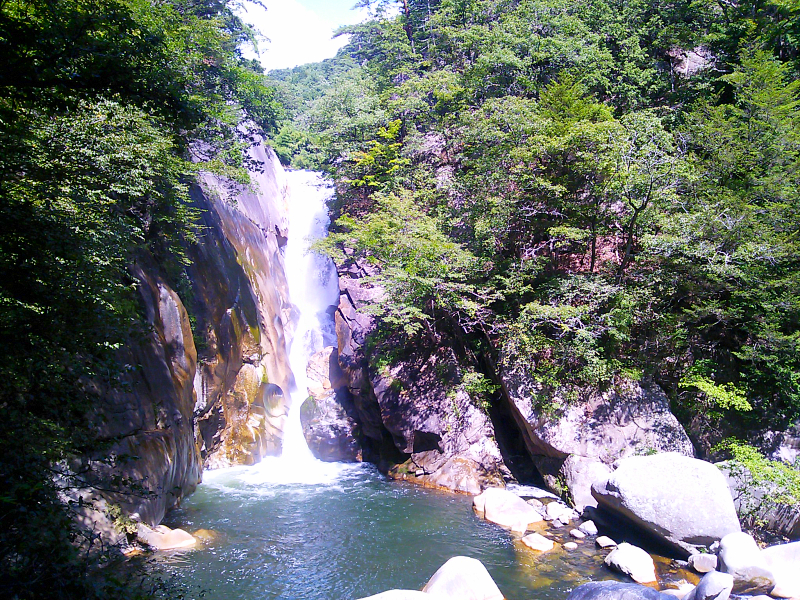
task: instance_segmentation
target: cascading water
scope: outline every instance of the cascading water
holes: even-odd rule
[[[300,422],[300,408],[308,395],[307,366],[312,355],[327,346],[337,345],[332,309],[338,304],[339,296],[338,280],[335,266],[329,257],[308,250],[312,241],[325,237],[330,222],[326,204],[333,192],[333,187],[317,173],[306,171],[289,171],[287,175],[289,190],[289,237],[283,257],[290,297],[296,309],[296,323],[289,342],[289,360],[296,386],[290,393],[290,408],[285,426],[281,456],[262,460],[257,466],[247,470],[241,477],[249,483],[300,484],[332,483],[347,465],[324,463],[315,459],[307,446]]]
[[[313,458],[304,439],[299,417],[300,406],[308,394],[307,367],[311,356],[326,346],[335,345],[336,337],[333,318],[329,309],[338,305],[339,291],[336,269],[330,258],[308,251],[309,243],[326,235],[329,223],[326,202],[332,194],[332,188],[316,173],[305,171],[289,172],[290,200],[289,217],[291,228],[284,258],[290,297],[299,311],[299,319],[291,344],[289,359],[296,382],[296,388],[291,395],[291,407],[284,434],[282,458],[288,462],[301,462],[306,467]]]

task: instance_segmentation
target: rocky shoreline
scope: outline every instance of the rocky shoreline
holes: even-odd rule
[[[709,470],[716,467],[700,460],[670,453],[625,459],[605,481],[593,486],[593,493],[600,501],[598,509],[585,508],[582,515],[557,499],[547,498],[547,503],[501,488],[489,488],[473,498],[473,506],[478,516],[509,530],[534,553],[552,552],[558,544],[552,539],[556,529],[569,528],[570,541],[559,544],[567,551],[577,549],[579,543],[594,543],[598,552],[606,552],[604,563],[609,569],[627,576],[632,582],[596,581],[577,586],[565,600],[727,600],[732,596],[738,598],[800,598],[800,542],[773,545],[762,549],[748,533],[742,531],[724,477]],[[391,590],[364,600],[425,600],[500,600],[504,597],[481,562],[465,557],[454,557],[442,566],[421,591]],[[674,561],[701,577],[696,586],[686,583],[677,587],[660,581],[653,558],[645,549],[627,542],[617,543],[591,520],[591,516],[616,518],[617,532],[639,534],[647,543],[670,549],[686,558]],[[657,488],[645,477],[627,478],[640,469],[653,474],[661,485]],[[636,503],[637,499],[649,495],[649,501]],[[707,476],[698,480],[698,473]]]

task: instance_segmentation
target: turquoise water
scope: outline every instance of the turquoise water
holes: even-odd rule
[[[591,580],[615,578],[605,567],[591,540],[573,552],[559,550],[543,555],[526,548],[512,534],[479,518],[472,510],[471,498],[387,480],[369,465],[325,465],[304,484],[302,475],[292,483],[279,483],[288,477],[275,468],[280,462],[268,460],[258,466],[205,473],[206,480],[179,510],[172,512],[166,524],[193,532],[199,529],[211,530],[210,539],[201,549],[168,553],[159,559],[167,568],[195,588],[192,596],[213,600],[303,600],[360,598],[394,588],[420,589],[437,569],[452,556],[463,555],[481,559],[508,600],[563,598],[576,584]],[[567,529],[552,532],[556,538],[567,536]]]

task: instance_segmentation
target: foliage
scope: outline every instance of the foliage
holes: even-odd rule
[[[143,333],[130,267],[135,261],[156,259],[171,274],[183,270],[183,245],[193,242],[195,213],[188,205],[188,186],[199,168],[246,180],[244,150],[257,130],[273,130],[281,109],[254,64],[242,59],[238,47],[250,34],[224,1],[154,3],[144,0],[57,1],[13,0],[0,4],[0,42],[5,60],[0,82],[0,343],[3,347],[0,440],[0,592],[9,598],[138,596],[110,570],[91,569],[99,545],[94,535],[77,529],[70,511],[81,508],[63,501],[82,481],[68,474],[72,460],[86,453],[102,454],[103,445],[89,419],[99,389],[113,389],[124,377],[124,366],[117,362],[119,349]]]
[[[800,465],[791,466],[782,462],[768,459],[753,446],[734,439],[728,439],[714,448],[718,452],[723,452],[732,457],[721,466],[737,481],[739,511],[751,524],[762,527],[767,525],[766,519],[771,512],[782,507],[796,507],[800,502]]]
[[[483,374],[497,368],[528,372],[547,398],[576,397],[577,390],[607,386],[622,378],[653,377],[666,388],[696,441],[720,439],[727,429],[778,428],[800,415],[798,388],[798,196],[798,61],[794,3],[663,3],[658,1],[573,3],[560,0],[462,0],[386,2],[367,2],[374,18],[346,30],[352,41],[334,61],[358,64],[327,81],[325,91],[307,105],[307,131],[319,143],[321,163],[338,183],[337,232],[328,242],[328,251],[339,248],[339,259],[372,262],[377,268],[373,280],[386,291],[372,309],[390,326],[404,329],[414,343],[445,333],[460,341],[467,368]]]

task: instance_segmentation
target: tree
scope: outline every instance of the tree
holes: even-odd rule
[[[0,342],[3,346],[0,439],[0,594],[9,598],[70,597],[90,598],[135,593],[121,590],[113,574],[92,569],[87,553],[94,543],[75,524],[60,492],[78,484],[65,467],[71,459],[100,449],[89,420],[97,388],[120,386],[124,368],[116,361],[119,347],[135,339],[141,323],[129,269],[134,260],[153,257],[172,275],[181,273],[183,245],[192,240],[194,215],[187,202],[187,189],[199,167],[246,180],[243,151],[255,129],[274,127],[279,108],[259,72],[240,56],[238,46],[249,34],[224,1],[150,3],[145,0],[11,0],[0,4],[0,42],[5,62],[0,81]]]

